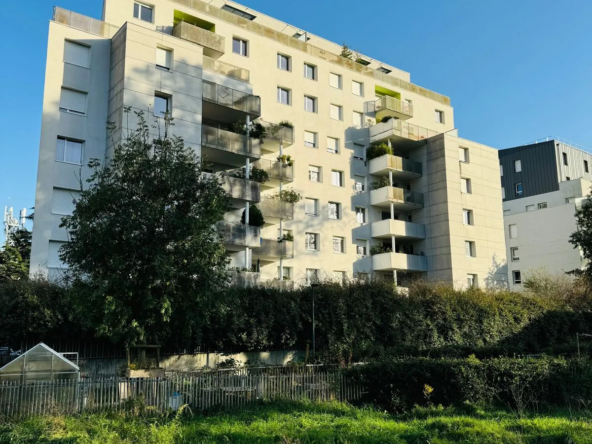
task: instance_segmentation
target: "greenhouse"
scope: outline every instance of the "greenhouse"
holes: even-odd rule
[[[0,369],[0,381],[19,381],[23,382],[36,381],[65,380],[79,380],[80,376],[80,372],[79,367],[45,344],[40,343],[29,350]]]

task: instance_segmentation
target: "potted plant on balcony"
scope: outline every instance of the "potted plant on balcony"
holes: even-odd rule
[[[249,179],[246,178],[246,167],[244,167],[234,173],[234,177],[247,180],[251,180],[262,184],[269,181],[269,174],[263,169],[258,168],[254,166],[250,166],[250,172]]]
[[[392,147],[390,147],[385,143],[382,143],[370,146],[367,150],[366,156],[367,160],[372,160],[372,159],[380,157],[384,155],[392,155],[393,153]]]
[[[292,167],[293,165],[293,160],[291,155],[282,155],[277,158],[278,162],[284,167]]]
[[[257,122],[250,122],[248,126],[244,121],[238,121],[231,125],[234,133],[245,135],[250,135],[248,136],[255,139],[259,139],[260,143],[263,143],[266,136],[266,129],[261,123]]]
[[[283,241],[287,241],[292,242],[294,241],[294,237],[292,233],[284,233],[282,239]]]
[[[380,244],[375,244],[370,247],[370,255],[372,256],[385,253],[390,253],[392,252],[392,248],[386,247],[384,245]]]
[[[264,216],[258,207],[254,205],[249,205],[249,226],[260,227],[264,226],[265,222]],[[244,209],[241,218],[241,224],[246,225],[245,221],[246,217],[246,209]]]
[[[371,183],[372,190],[375,190],[389,186],[390,186],[390,182],[388,177],[387,176],[383,176],[376,180]]]
[[[292,203],[293,204],[298,203],[302,199],[302,195],[291,188],[286,189],[279,192],[279,191],[269,196],[269,200],[278,200],[282,202]]]

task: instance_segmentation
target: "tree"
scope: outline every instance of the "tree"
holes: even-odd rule
[[[583,270],[574,270],[572,273],[576,275],[583,275],[590,281],[592,277],[592,200],[588,199],[583,201],[581,209],[577,211],[576,215],[577,231],[570,236],[570,241],[574,246],[574,248],[579,248],[582,252],[583,257],[587,260],[587,264]]]
[[[25,228],[20,228],[11,235],[10,242],[13,247],[17,249],[27,269],[29,268],[30,261],[31,249],[32,233]]]
[[[62,219],[61,227],[68,229],[70,241],[61,248],[60,257],[70,268],[66,277],[73,303],[80,319],[97,332],[125,345],[157,342],[174,331],[174,337],[195,337],[207,318],[209,298],[214,289],[226,282],[226,252],[215,226],[227,210],[229,197],[216,176],[204,174],[204,167],[191,148],[186,147],[181,138],[169,135],[173,119],[164,118],[164,134],[152,142],[149,138],[149,129],[142,112],[136,112],[139,127],[127,137],[123,144],[115,148],[113,157],[103,167],[96,158],[88,164],[92,172],[85,188],[81,182],[81,195],[72,215]]]
[[[354,56],[353,52],[350,49],[347,45],[347,44],[343,43],[342,48],[340,55],[342,57],[349,60],[353,60]]]
[[[258,227],[263,227],[265,223],[264,217],[262,213],[259,208],[254,205],[249,205],[249,224],[247,225]],[[241,224],[245,225],[246,208],[242,213],[241,220]]]
[[[0,282],[14,280],[23,280],[27,278],[28,274],[28,265],[23,259],[18,249],[7,243],[2,251],[0,251]]]

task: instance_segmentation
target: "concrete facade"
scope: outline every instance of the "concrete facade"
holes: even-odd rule
[[[56,205],[56,200],[80,188],[75,173],[89,174],[84,167],[90,158],[108,159],[111,150],[137,123],[132,115],[122,113],[125,107],[143,111],[151,123],[163,124],[153,115],[158,97],[167,98],[175,124],[173,131],[200,155],[213,162],[212,173],[234,176],[242,170],[248,179],[254,167],[267,171],[269,180],[261,184],[242,178],[224,178],[225,187],[232,197],[232,206],[225,218],[223,233],[233,268],[257,270],[257,282],[304,284],[314,278],[335,279],[376,274],[404,285],[407,278],[425,276],[465,287],[469,281],[478,286],[498,285],[506,276],[499,164],[496,150],[458,137],[449,98],[411,83],[410,74],[362,55],[368,66],[338,56],[342,47],[233,2],[189,0],[153,0],[149,3],[105,0],[102,22],[58,9],[50,27],[31,272],[57,272],[64,267],[56,253],[68,235],[57,226],[68,205]],[[60,92],[63,85],[88,94],[85,116],[59,110]],[[56,161],[56,141],[60,136],[83,142],[83,156],[79,165]],[[70,68],[64,61],[66,39],[90,47],[90,66]],[[262,141],[235,133],[238,122],[262,121],[268,133]],[[240,226],[240,216],[250,205],[260,206],[267,223],[261,228]],[[304,198],[293,206],[271,197],[292,188]],[[392,153],[368,160],[367,149],[376,143],[388,146]],[[163,50],[171,57],[170,67],[156,66]],[[114,122],[119,131],[107,138],[105,122]],[[293,129],[277,126],[282,121],[289,121]],[[277,160],[281,155],[292,156],[290,161]],[[463,215],[463,210],[471,211],[469,221]]]

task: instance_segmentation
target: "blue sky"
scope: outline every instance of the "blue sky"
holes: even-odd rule
[[[371,9],[354,0],[301,0],[297,2],[270,0],[244,0],[242,4],[338,43],[346,42],[355,49],[411,73],[412,82],[451,97],[459,136],[499,148],[511,147],[548,136],[560,136],[592,148],[592,106],[586,94],[592,92],[592,29],[588,23],[592,14],[592,0],[404,0],[366,3]],[[96,18],[101,16],[102,0],[2,0],[0,36],[6,60],[18,68],[13,69],[7,64],[0,70],[4,115],[4,135],[0,144],[0,207],[8,203],[17,208],[34,206],[48,24],[54,4]]]

